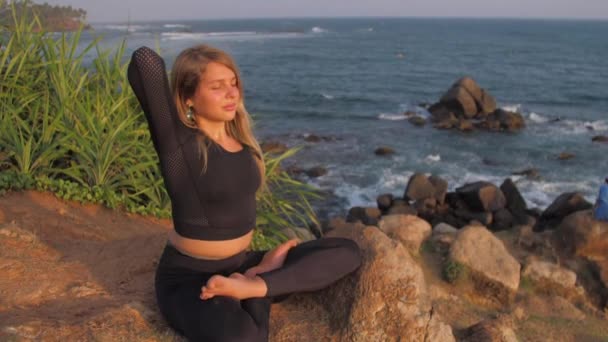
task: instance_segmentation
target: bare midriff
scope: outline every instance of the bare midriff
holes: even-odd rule
[[[216,241],[192,239],[180,236],[173,228],[169,233],[168,237],[170,244],[183,254],[196,258],[203,259],[215,260],[227,258],[237,254],[249,247],[253,236],[253,229],[246,234],[235,239]]]

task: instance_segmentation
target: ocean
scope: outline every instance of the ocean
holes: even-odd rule
[[[470,182],[484,180],[499,185],[508,177],[515,181],[530,207],[545,208],[562,192],[578,191],[593,203],[599,186],[608,174],[608,144],[590,141],[594,135],[608,135],[608,21],[484,19],[349,18],[345,19],[285,19],[211,20],[93,24],[94,30],[85,34],[82,45],[100,35],[102,47],[112,48],[126,39],[128,54],[143,44],[159,50],[169,67],[181,49],[203,43],[224,49],[236,59],[244,79],[246,105],[254,120],[256,134],[260,141],[280,141],[290,147],[301,146],[301,150],[288,162],[301,168],[324,167],[329,171],[325,176],[304,180],[336,195],[335,212],[343,212],[353,205],[374,206],[377,195],[387,193],[402,196],[409,178],[414,172],[434,174],[447,180],[450,190]],[[436,130],[430,125],[415,127],[405,119],[404,111],[414,111],[423,116],[429,115],[422,104],[435,103],[454,81],[465,75],[473,77],[479,85],[495,97],[499,107],[523,113],[527,127],[518,133],[461,132]],[[397,153],[388,157],[375,156],[374,151],[379,146],[391,146]],[[540,177],[532,180],[512,173],[531,168],[537,169]],[[310,134],[328,138],[320,142],[308,142],[303,138]],[[562,151],[576,154],[572,160],[557,160]]]

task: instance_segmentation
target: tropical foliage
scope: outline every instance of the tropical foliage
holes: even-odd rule
[[[165,189],[145,118],[129,85],[126,76],[125,42],[113,52],[100,50],[98,39],[86,45],[80,41],[80,31],[55,35],[39,30],[40,20],[20,16],[14,5],[11,10],[12,30],[0,29],[0,194],[10,190],[33,189],[53,192],[61,198],[102,204],[112,208],[120,207],[131,212],[162,217],[170,217],[170,200]],[[280,162],[294,154],[296,150],[290,150],[278,157],[266,156],[269,190],[258,194],[258,222],[253,247],[257,249],[269,248],[285,238],[278,230],[291,226],[304,226],[318,222],[308,201],[318,197],[314,189],[289,177],[280,167]],[[95,56],[91,62],[84,63],[85,56]]]

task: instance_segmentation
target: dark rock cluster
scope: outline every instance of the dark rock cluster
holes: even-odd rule
[[[431,121],[437,129],[457,129],[461,131],[471,131],[475,129],[480,129],[490,131],[500,131],[515,132],[525,127],[525,122],[521,114],[507,111],[502,109],[497,109],[495,98],[483,89],[470,77],[463,77],[455,82],[447,92],[442,96],[438,102],[430,106],[428,110],[431,114]]]

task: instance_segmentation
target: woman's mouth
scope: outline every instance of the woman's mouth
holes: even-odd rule
[[[221,108],[223,108],[223,109],[228,111],[232,111],[236,109],[236,104],[229,104],[231,105],[227,105]]]

